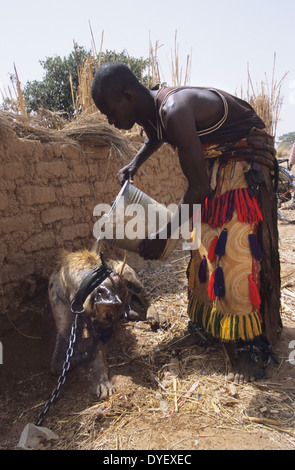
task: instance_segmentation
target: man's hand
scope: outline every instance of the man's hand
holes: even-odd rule
[[[147,137],[145,141],[140,149],[131,162],[120,170],[117,175],[121,185],[128,181],[133,184],[133,178],[141,166],[162,144],[162,142],[155,140],[149,140]]]
[[[122,185],[126,182],[124,181],[129,181],[129,183],[133,184],[133,177],[136,173],[137,170],[135,166],[131,163],[121,169],[117,174],[117,176],[121,185],[124,186]]]

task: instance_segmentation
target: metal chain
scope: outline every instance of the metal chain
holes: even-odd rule
[[[72,325],[70,335],[68,348],[66,352],[66,357],[62,367],[62,372],[58,379],[57,386],[53,391],[50,399],[46,402],[43,410],[39,414],[37,419],[36,426],[40,426],[44,420],[46,415],[52,407],[55,401],[58,397],[60,393],[60,389],[65,382],[70,366],[70,360],[73,355],[74,350],[73,347],[76,341],[76,335],[78,320],[78,313],[76,313],[74,321]]]

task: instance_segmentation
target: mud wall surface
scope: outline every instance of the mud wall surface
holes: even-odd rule
[[[59,253],[63,248],[71,251],[83,248],[91,248],[94,242],[93,227],[97,217],[93,217],[93,210],[96,205],[103,202],[109,204],[114,200],[120,189],[116,174],[121,167],[128,163],[128,159],[117,153],[107,145],[98,145],[88,140],[84,143],[80,137],[79,144],[58,142],[45,142],[27,137],[22,139],[12,130],[0,128],[0,221],[0,267],[2,296],[7,300],[12,296],[17,299],[34,292],[42,282],[46,283],[49,275],[55,264]],[[170,146],[164,146],[146,162],[135,178],[135,185],[161,203],[167,204],[178,202],[185,189],[185,181],[179,166],[177,155]],[[132,137],[132,145],[134,151],[141,146],[140,136]]]

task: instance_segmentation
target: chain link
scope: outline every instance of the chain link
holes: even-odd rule
[[[68,348],[66,352],[66,357],[62,367],[62,372],[58,379],[56,388],[53,391],[50,399],[45,403],[44,408],[39,414],[37,418],[36,426],[41,426],[41,425],[50,409],[51,409],[55,401],[58,397],[60,393],[60,389],[65,382],[70,366],[70,360],[73,355],[74,351],[74,345],[76,341],[76,336],[78,320],[78,313],[76,313],[74,321],[72,325],[70,335]]]

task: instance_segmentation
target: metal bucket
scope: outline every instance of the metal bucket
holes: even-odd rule
[[[156,232],[170,220],[172,213],[164,206],[148,196],[132,184],[126,181],[113,204],[111,209],[108,214],[103,215],[102,220],[104,224],[104,233],[97,239],[105,242],[109,245],[133,252],[137,252],[141,242]],[[177,239],[168,239],[161,259],[165,260],[173,250],[177,243]]]

